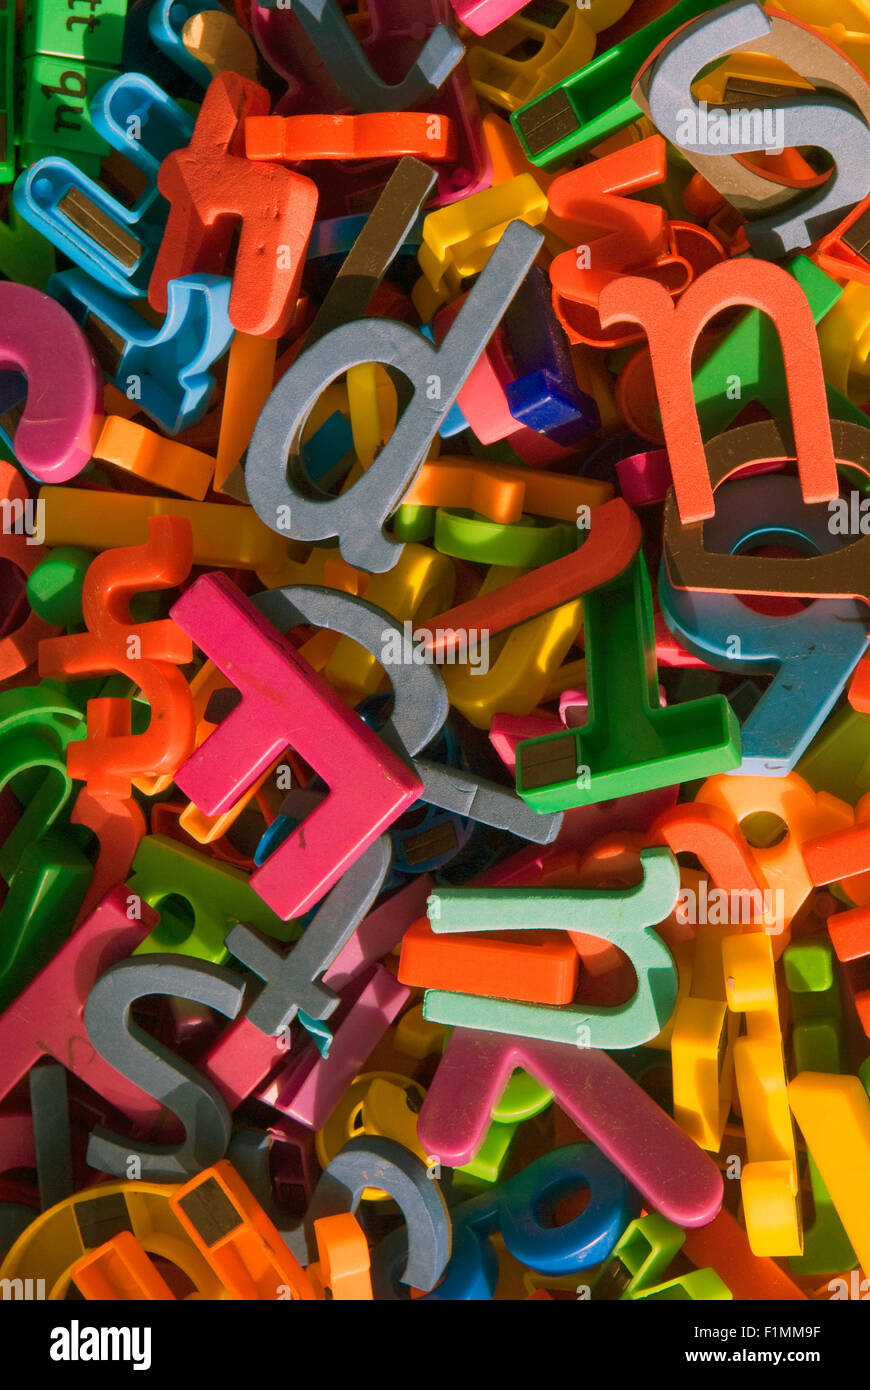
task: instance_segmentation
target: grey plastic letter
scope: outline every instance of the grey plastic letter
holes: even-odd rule
[[[437,1180],[431,1178],[421,1161],[396,1141],[367,1135],[349,1141],[323,1171],[304,1218],[310,1259],[317,1258],[313,1224],[320,1217],[356,1210],[364,1190],[369,1186],[387,1192],[400,1207],[407,1225],[408,1261],[401,1280],[427,1292],[432,1289],[444,1273],[452,1248],[452,1229],[449,1214]]]
[[[89,1040],[106,1062],[174,1113],[185,1127],[185,1141],[173,1148],[129,1141],[98,1126],[91,1134],[86,1159],[93,1168],[126,1177],[128,1157],[139,1156],[143,1176],[154,1181],[181,1181],[220,1160],[226,1152],[231,1133],[231,1117],[222,1095],[212,1083],[131,1021],[131,1006],[141,997],[158,994],[193,999],[233,1020],[241,1010],[245,987],[238,974],[207,962],[187,960],[171,954],[154,954],[121,961],[110,967],[91,989],[84,1008],[84,1021]]]
[[[297,359],[273,390],[260,415],[248,449],[244,481],[251,504],[264,523],[292,540],[315,542],[337,537],[342,555],[350,564],[374,573],[388,572],[397,562],[403,546],[385,536],[383,524],[400,503],[422,465],[434,437],[533,262],[544,238],[521,221],[509,224],[439,349],[434,348],[422,334],[404,324],[382,319],[359,320],[334,329]],[[356,484],[334,499],[316,488],[307,477],[298,451],[305,420],[324,389],[351,367],[373,361],[395,369],[410,380],[414,393],[387,444]]]
[[[434,665],[390,664],[389,672],[394,692],[394,706],[391,718],[379,732],[383,741],[402,757],[410,758],[424,785],[421,800],[537,843],[548,844],[555,838],[562,824],[562,814],[538,815],[510,789],[467,772],[457,770],[414,756],[429,744],[442,727],[449,711],[449,702],[442,677]],[[401,647],[403,633],[393,616],[358,597],[314,586],[301,585],[266,591],[251,600],[261,613],[281,631],[306,622],[349,636],[379,661],[389,638]]]
[[[732,0],[679,30],[641,77],[632,94],[661,132],[686,153],[694,167],[749,218],[746,230],[752,248],[759,256],[776,259],[814,243],[870,191],[870,93],[860,73],[818,35],[789,21],[788,16],[768,15],[755,0]],[[755,106],[763,115],[772,113],[781,136],[774,142],[754,139],[743,126],[729,115],[729,139],[709,143],[706,115],[691,94],[691,85],[703,68],[741,48],[779,58],[810,79],[817,90],[805,94],[788,88],[778,100],[771,86],[772,101],[757,99]],[[787,147],[816,146],[828,150],[836,166],[822,187],[801,194],[765,178],[733,157],[781,145]],[[694,139],[687,132],[692,123],[695,119]]]
[[[266,982],[265,987],[247,1010],[245,1018],[266,1035],[277,1036],[293,1020],[300,1009],[312,1019],[323,1020],[331,1016],[341,999],[318,981],[349,939],[377,896],[389,870],[392,854],[390,838],[383,834],[350,867],[328,894],[299,941],[284,955],[278,945],[245,924],[236,925],[226,937],[226,945],[233,955]]]
[[[308,38],[317,49],[349,105],[361,112],[403,111],[435,94],[463,56],[464,46],[455,34],[444,24],[437,25],[426,40],[413,65],[401,82],[390,86],[375,72],[335,0],[293,0],[292,7]],[[272,9],[277,0],[262,0]]]

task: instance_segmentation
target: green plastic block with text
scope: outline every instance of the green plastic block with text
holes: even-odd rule
[[[665,708],[660,706],[650,583],[645,561],[640,553],[620,577],[583,597],[589,714],[587,723],[581,727],[519,742],[516,752],[517,793],[539,813],[561,811],[730,771],[741,765],[739,724],[727,700],[719,694]]]
[[[21,130],[22,145],[69,157],[76,163],[79,155],[102,157],[110,153],[110,146],[97,132],[90,119],[90,104],[102,86],[118,76],[114,68],[83,63],[74,59],[39,54],[24,63],[24,103]]]
[[[82,62],[120,66],[122,57],[127,0],[26,0],[23,29],[23,53],[27,58],[37,54],[77,59]]]

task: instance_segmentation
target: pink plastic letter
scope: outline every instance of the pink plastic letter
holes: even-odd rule
[[[15,433],[14,450],[17,460],[30,475],[45,483],[62,483],[79,474],[91,458],[102,425],[102,377],[86,337],[67,310],[41,291],[22,284],[3,281],[0,285],[0,371],[18,370],[27,377],[27,400]]]
[[[251,877],[251,886],[284,921],[302,914],[315,904],[379,835],[415,801],[422,790],[421,780],[343,702],[223,574],[200,577],[171,609],[172,618],[238,688],[243,698],[176,774],[177,786],[210,817],[226,812],[289,745],[334,789]]]
[[[491,1121],[492,1109],[500,1098],[514,1069],[520,1066],[555,1095],[556,1102],[640,1192],[647,1204],[681,1227],[703,1226],[714,1219],[722,1204],[723,1180],[714,1163],[604,1051],[455,1028],[418,1116],[418,1136],[426,1152],[455,1167],[467,1163],[479,1149]]]

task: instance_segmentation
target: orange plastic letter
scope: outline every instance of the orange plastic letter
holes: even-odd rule
[[[692,388],[692,353],[702,328],[722,309],[749,304],[770,316],[780,338],[791,407],[796,453],[803,497],[806,504],[826,501],[837,496],[839,490],[821,358],[812,313],[802,289],[785,270],[771,263],[748,258],[717,265],[696,280],[676,305],[661,284],[637,277],[623,277],[604,287],[598,301],[602,328],[626,321],[642,325],[647,335],[678,508],[684,525],[714,516],[714,500]]]

